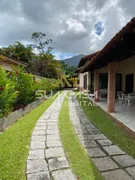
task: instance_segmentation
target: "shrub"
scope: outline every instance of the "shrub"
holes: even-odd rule
[[[60,85],[56,79],[50,79],[44,78],[40,80],[36,81],[36,77],[34,75],[30,74],[29,74],[21,67],[13,67],[13,71],[7,73],[1,66],[0,69],[0,78],[1,76],[0,83],[0,116],[4,116],[4,115],[9,113],[10,112],[14,109],[14,110],[18,109],[23,108],[28,104],[36,100],[36,91],[38,90],[42,90],[48,92],[46,93],[50,93],[51,90],[55,91],[59,89]]]
[[[36,96],[35,98],[35,92],[37,87],[35,83],[35,79],[33,75],[31,74],[26,73],[24,69],[22,68],[13,68],[13,69],[12,73],[11,78],[14,83],[15,81],[16,87],[15,87],[16,89],[19,93],[17,99],[15,103],[17,107],[25,106],[35,100]]]
[[[17,97],[17,91],[15,89],[15,82],[14,82],[10,79],[8,78],[8,74],[1,66],[0,69],[0,117],[1,117],[7,114],[12,111],[14,103]]]
[[[43,90],[47,92],[45,93],[50,93],[51,89],[52,91],[56,91],[60,89],[60,82],[59,84],[58,80],[54,79],[49,79],[45,78],[41,80],[37,83],[39,83],[38,88],[38,90]]]

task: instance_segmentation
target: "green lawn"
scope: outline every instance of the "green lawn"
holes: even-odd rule
[[[90,160],[76,136],[76,135],[72,126],[72,124],[69,118],[69,108],[67,105],[68,98],[65,98],[64,102],[61,109],[59,119],[59,126],[60,134],[64,148],[70,164],[70,166],[78,178],[78,180],[101,180],[103,179],[98,171]]]
[[[57,95],[56,94],[53,98],[49,98],[49,99],[45,101],[40,105],[29,113],[24,116],[20,120],[10,127],[10,128],[0,135],[0,179],[5,180],[24,180],[26,179],[25,174],[26,164],[26,160],[28,155],[29,149],[28,147],[30,142],[32,132],[35,125],[37,121],[44,111],[50,106],[52,102],[56,99]]]
[[[111,140],[116,144],[123,150],[135,158],[135,140],[131,139],[123,129],[114,122],[113,121],[111,117],[106,113],[99,107],[92,106],[88,106],[88,105],[90,102],[89,100],[85,98],[85,101],[87,101],[87,104],[83,103],[84,99],[82,98],[85,96],[77,96],[78,99],[84,112],[89,120],[98,127],[99,130]]]

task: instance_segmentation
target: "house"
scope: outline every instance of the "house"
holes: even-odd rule
[[[84,64],[78,74],[84,75],[86,73],[93,78],[90,78],[91,82],[89,83],[94,85],[94,92],[97,92],[97,96],[93,99],[100,107],[106,111],[121,123],[130,129],[135,132],[135,17],[130,22],[107,43],[104,48],[93,57],[89,62]],[[101,89],[106,89],[107,94],[107,98],[103,100],[99,98],[99,93]],[[124,104],[118,102],[118,92],[122,92],[124,95]],[[134,102],[134,106],[130,106],[130,102]],[[80,65],[82,65],[82,58],[80,61]],[[84,79],[83,81],[80,85],[84,84]],[[80,81],[82,81],[81,79],[80,77]]]
[[[0,66],[1,66],[7,71],[12,71],[12,66],[21,66],[26,67],[29,65],[27,63],[17,59],[10,58],[6,56],[0,55]],[[43,78],[43,77],[36,75],[32,75],[36,77],[36,81],[44,79]]]
[[[13,65],[16,66],[22,66],[27,67],[28,64],[22,61],[15,59],[11,58],[1,55],[0,58],[0,66],[2,66],[5,70],[10,71],[12,71],[12,67]]]
[[[82,73],[82,68],[83,70],[86,65],[87,67],[87,65],[92,59],[94,57],[99,53],[97,52],[86,56],[82,58],[81,59],[78,65],[78,67],[76,71],[76,73],[78,73],[79,84],[77,85],[79,85],[79,89],[82,91],[86,91],[87,90],[89,91],[91,85],[90,82],[92,82],[91,79],[91,73],[88,71],[83,71]]]

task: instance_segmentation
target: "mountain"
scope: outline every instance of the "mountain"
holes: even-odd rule
[[[81,58],[85,56],[84,54],[79,54],[81,55],[77,55],[67,59],[63,59],[62,61],[64,61],[67,65],[72,66],[76,66],[77,67]]]

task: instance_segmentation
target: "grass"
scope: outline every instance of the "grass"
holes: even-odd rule
[[[77,99],[78,99],[85,114],[90,121],[97,126],[98,129],[111,140],[117,145],[124,151],[128,154],[135,158],[135,141],[130,137],[128,135],[119,125],[114,122],[113,122],[112,118],[99,107],[95,106],[89,106],[90,102],[85,96],[86,105],[84,102],[83,104],[84,99],[84,95],[80,96],[81,95],[77,95]]]
[[[25,175],[26,165],[26,160],[28,155],[29,149],[28,147],[30,142],[32,132],[35,125],[37,121],[44,111],[50,106],[52,102],[56,99],[57,95],[45,101],[33,110],[20,119],[19,121],[14,124],[8,129],[3,133],[0,136],[0,179],[5,180],[24,180],[26,179]]]
[[[72,124],[69,118],[69,108],[67,105],[68,98],[66,97],[63,103],[62,107],[60,111],[59,120],[59,126],[60,134],[65,152],[67,156],[71,167],[74,173],[78,178],[78,180],[101,180],[103,179],[101,175],[93,164],[90,160],[75,134]]]

